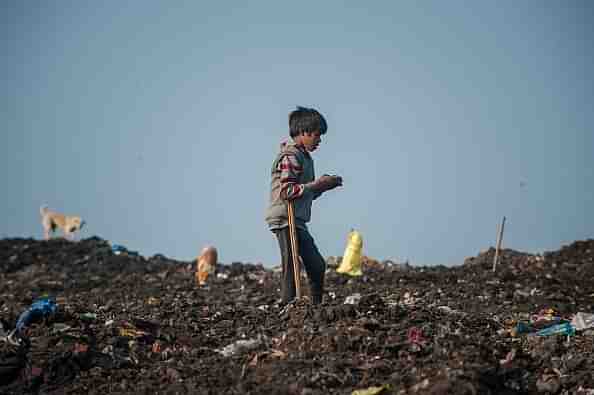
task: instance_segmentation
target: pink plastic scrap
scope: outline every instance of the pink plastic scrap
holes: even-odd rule
[[[410,327],[407,334],[408,342],[412,344],[417,344],[421,345],[425,343],[427,341],[426,340],[423,336],[422,330],[420,328],[416,327]]]

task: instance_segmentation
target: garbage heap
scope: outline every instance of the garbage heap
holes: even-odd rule
[[[205,285],[196,285],[194,263],[173,260],[161,255],[147,257],[95,237],[75,243],[63,240],[0,239],[0,394],[57,393],[327,394],[594,394],[594,320],[590,320],[594,310],[594,240],[578,241],[559,250],[536,255],[503,249],[496,273],[492,273],[493,248],[454,267],[417,267],[364,257],[361,277],[352,277],[335,272],[341,258],[328,260],[325,302],[320,306],[311,306],[305,299],[288,306],[279,305],[280,270],[245,263],[219,264]]]

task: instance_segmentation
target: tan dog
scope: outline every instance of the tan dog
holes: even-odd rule
[[[59,227],[62,231],[65,238],[72,240],[74,232],[80,230],[86,223],[78,216],[68,216],[50,210],[45,206],[40,207],[41,221],[44,231],[44,239],[47,240],[50,238],[50,232],[55,232]]]
[[[204,285],[206,282],[209,275],[214,274],[217,262],[218,257],[218,253],[216,248],[212,246],[207,246],[202,249],[200,256],[197,259],[197,269],[195,273],[195,277],[197,285]]]

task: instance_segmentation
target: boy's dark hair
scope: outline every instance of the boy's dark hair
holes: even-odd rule
[[[319,130],[322,135],[326,133],[327,129],[327,123],[324,117],[315,109],[297,106],[297,109],[291,112],[289,116],[289,122],[290,136],[295,137],[303,133],[311,133]]]

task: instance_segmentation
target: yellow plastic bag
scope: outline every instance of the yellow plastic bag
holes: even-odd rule
[[[353,276],[362,276],[361,265],[361,260],[363,241],[361,234],[353,229],[348,236],[348,240],[346,249],[340,265],[337,269],[337,272],[347,274]]]

